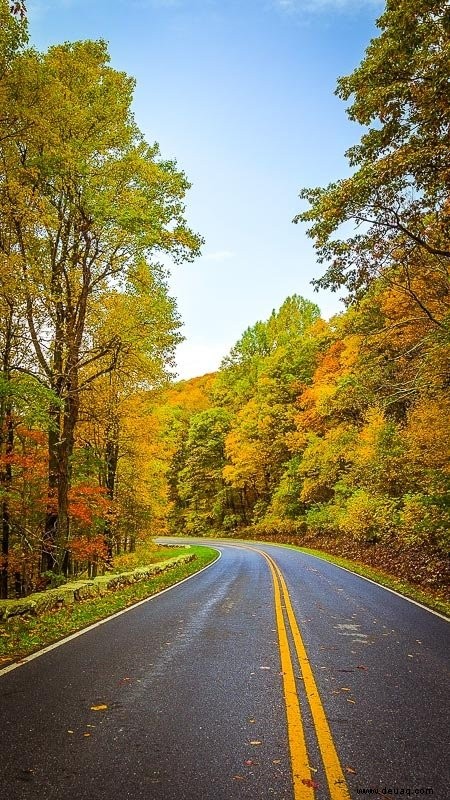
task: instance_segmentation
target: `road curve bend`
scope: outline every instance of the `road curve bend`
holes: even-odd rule
[[[449,701],[447,692],[449,627],[444,619],[327,562],[291,549],[267,545],[215,544],[223,557],[197,576],[68,641],[0,677],[2,742],[0,750],[1,797],[10,800],[225,800],[273,798],[279,800],[347,800],[369,795],[447,798],[450,781],[448,762]]]

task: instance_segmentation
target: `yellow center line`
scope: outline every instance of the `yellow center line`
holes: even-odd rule
[[[286,610],[302,675],[306,694],[309,703],[329,789],[331,800],[350,800],[350,795],[335,746],[330,728],[320,697],[318,689],[294,612],[285,580],[279,568],[272,558],[262,551],[258,551],[265,557],[271,568],[272,576],[277,575],[281,585]]]
[[[296,685],[287,632],[282,609],[281,594],[276,572],[271,562],[267,559],[272,575],[274,591],[276,621],[278,632],[284,693],[286,709],[288,735],[293,777],[294,795],[294,800],[314,800],[314,791],[312,787],[301,781],[310,779],[311,774],[308,761],[308,757]]]

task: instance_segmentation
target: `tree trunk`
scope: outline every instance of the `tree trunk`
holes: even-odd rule
[[[6,460],[5,467],[2,473],[1,480],[4,496],[2,503],[2,561],[0,577],[0,597],[6,599],[8,595],[9,564],[8,566],[10,533],[11,528],[8,495],[10,491],[12,482],[12,470],[11,457],[13,453],[14,445],[14,432],[12,420],[12,410],[9,405],[6,410],[6,443],[5,452]]]
[[[58,522],[58,493],[59,463],[60,419],[60,407],[53,405],[50,409],[49,415],[52,423],[48,433],[48,478],[47,507],[43,540],[42,544],[41,567],[42,572],[54,571],[56,563],[56,541]]]
[[[113,420],[108,427],[107,432],[107,439],[105,449],[105,471],[106,475],[105,479],[107,495],[111,502],[114,500],[119,452],[119,444],[118,440],[119,434],[117,420]],[[114,544],[111,520],[105,520],[104,533],[108,556],[108,562],[112,560],[114,553]]]

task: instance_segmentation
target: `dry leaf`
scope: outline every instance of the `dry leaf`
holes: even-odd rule
[[[311,788],[318,788],[321,786],[317,782],[309,778],[305,778],[307,779],[302,779],[302,784]]]
[[[262,741],[258,740],[251,740],[250,743],[252,745],[261,745],[262,743]]]
[[[349,766],[346,766],[345,768],[346,772],[352,774],[356,774],[356,770]]]
[[[108,707],[108,706],[104,704],[100,704],[98,705],[94,705],[89,708],[93,711],[102,711],[107,709]]]

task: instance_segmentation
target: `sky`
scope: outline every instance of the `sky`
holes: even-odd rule
[[[337,294],[314,291],[311,281],[322,273],[304,226],[291,223],[303,206],[297,195],[302,187],[322,186],[349,173],[344,151],[360,138],[361,129],[347,119],[344,102],[334,95],[337,77],[351,72],[361,60],[371,38],[377,35],[375,23],[383,8],[382,0],[28,0],[31,42],[41,50],[61,41],[103,38],[109,43],[112,66],[136,77],[134,111],[137,124],[149,142],[158,141],[163,158],[174,158],[193,186],[185,199],[188,224],[206,240],[196,262],[170,266],[170,294],[176,298],[185,340],[177,350],[177,373],[183,379],[214,371],[248,326],[267,318],[289,295],[299,294],[317,303],[326,319],[343,309]]]

